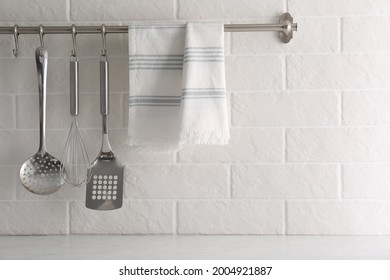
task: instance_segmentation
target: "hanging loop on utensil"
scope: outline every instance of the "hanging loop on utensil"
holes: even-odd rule
[[[13,53],[14,57],[18,57],[19,51],[19,47],[18,38],[19,34],[18,30],[18,26],[16,23],[13,28],[13,33],[15,44],[15,49],[13,49]]]
[[[102,23],[101,29],[101,33],[102,37],[103,47],[101,53],[102,56],[106,56],[107,49],[106,46],[106,26],[103,24]]]
[[[72,48],[71,55],[72,57],[76,57],[77,55],[77,51],[76,36],[77,32],[76,31],[76,26],[74,23],[71,27],[71,31],[73,46],[73,50]]]
[[[41,46],[42,47],[44,47],[44,43],[43,39],[44,33],[44,27],[41,23],[41,25],[39,25],[39,35]]]

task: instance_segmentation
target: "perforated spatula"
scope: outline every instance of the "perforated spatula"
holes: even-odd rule
[[[107,55],[102,55],[100,62],[100,110],[102,117],[102,145],[99,154],[95,160],[91,165],[91,180],[87,183],[86,194],[86,207],[95,210],[111,210],[121,208],[123,201],[123,180],[124,166],[119,163],[111,149],[108,136],[107,119],[109,112],[109,85],[108,87],[109,73]]]

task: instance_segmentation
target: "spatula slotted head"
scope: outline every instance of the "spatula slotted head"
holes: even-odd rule
[[[86,207],[90,209],[99,210],[112,210],[121,208],[123,203],[123,180],[124,166],[120,165],[116,159],[108,160],[96,159],[91,166],[92,177],[87,184],[86,193]]]

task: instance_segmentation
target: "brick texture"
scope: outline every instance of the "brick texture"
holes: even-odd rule
[[[288,218],[287,229],[288,234],[336,235],[370,235],[377,234],[388,235],[390,232],[390,223],[387,217],[390,212],[390,203],[385,201],[355,201],[292,201],[288,203],[287,214]]]
[[[216,201],[184,201],[179,203],[179,233],[186,234],[281,234],[283,229],[283,202],[267,202],[257,201],[235,200],[228,201],[224,200],[218,200]]]
[[[85,208],[85,187],[75,189],[67,185],[51,196],[38,196],[25,191],[18,178],[20,165],[36,152],[38,145],[38,91],[34,52],[39,43],[38,35],[19,35],[20,55],[16,60],[12,54],[14,43],[12,35],[0,35],[0,235],[57,234],[280,234],[318,235],[327,234],[377,235],[390,234],[389,214],[390,210],[390,78],[390,36],[386,36],[389,23],[390,1],[382,0],[120,0],[113,1],[89,0],[21,1],[2,0],[0,4],[0,23],[7,26],[20,25],[37,26],[40,22],[44,25],[127,25],[133,21],[170,23],[176,21],[199,21],[231,23],[276,23],[281,13],[288,10],[299,25],[290,44],[281,43],[276,32],[225,33],[226,75],[232,140],[225,146],[186,146],[180,152],[143,151],[126,146],[128,117],[128,34],[107,34],[107,44],[110,67],[110,107],[109,128],[111,145],[118,159],[125,165],[125,197],[123,209],[99,213]],[[45,34],[44,41],[49,53],[47,100],[47,148],[50,153],[60,159],[69,128],[69,59],[72,43],[70,34],[55,35]],[[101,117],[99,113],[99,60],[102,44],[100,34],[89,35],[78,34],[77,41],[80,70],[80,128],[91,162],[97,155],[101,145]]]

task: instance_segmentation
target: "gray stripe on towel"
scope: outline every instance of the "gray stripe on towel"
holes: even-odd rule
[[[148,63],[136,62],[134,63],[130,63],[130,66],[142,65],[149,66],[168,66],[166,67],[173,66],[182,66],[182,63],[173,63],[175,62],[169,63],[165,63],[161,62],[157,63]]]
[[[147,67],[137,66],[136,67],[132,67],[128,68],[131,70],[135,69],[146,70],[181,70],[184,68],[182,67],[174,67],[176,68],[172,67]]]
[[[139,103],[146,104],[178,104],[182,101],[181,100],[175,101],[177,100],[170,100],[172,101],[164,100],[152,100],[154,101],[146,100],[138,100],[136,101],[132,101],[128,104],[141,104]]]
[[[169,107],[178,106],[182,105],[180,103],[178,104],[148,104],[141,103],[137,104],[129,104],[129,107],[133,107],[146,106],[154,106]]]
[[[135,95],[133,96],[129,96],[129,99],[146,98],[145,99],[149,98],[148,99],[158,98],[162,99],[160,98],[175,99],[180,99],[180,96],[170,96],[154,95]]]
[[[198,50],[216,50],[225,49],[222,47],[186,47],[185,50],[193,50],[191,49]]]
[[[145,61],[148,62],[148,61],[165,62],[165,61],[168,62],[175,61],[173,62],[182,61],[184,57],[179,57],[181,58],[130,58],[129,61],[132,62],[140,61],[141,62]]]
[[[182,91],[226,91],[226,88],[183,88]]]
[[[170,54],[166,55],[158,54],[140,54],[138,55],[130,55],[130,57],[181,57],[184,55],[180,54]]]
[[[183,63],[192,62],[224,62],[224,59],[187,59],[183,60]]]

